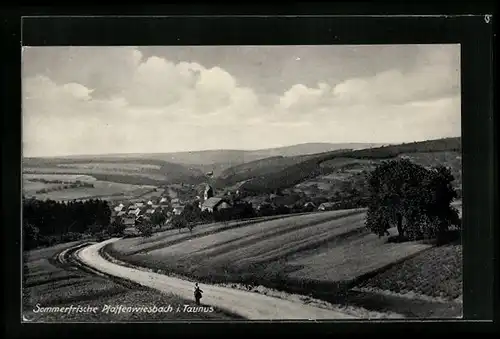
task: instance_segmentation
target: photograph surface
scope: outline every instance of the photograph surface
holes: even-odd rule
[[[430,44],[426,45],[149,46],[66,46],[22,47],[22,266],[22,322],[136,322],[196,320],[312,320],[462,318],[462,182],[460,44]]]

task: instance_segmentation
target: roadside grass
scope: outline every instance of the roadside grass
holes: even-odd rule
[[[184,305],[194,306],[193,302],[182,299],[170,294],[166,294],[134,284],[121,284],[74,268],[58,266],[53,258],[57,253],[76,245],[80,242],[73,242],[24,253],[26,260],[24,269],[23,298],[23,316],[31,322],[122,322],[145,321],[192,320],[211,320],[238,319],[239,317],[217,309],[212,312],[198,312],[194,313],[182,312]],[[115,314],[101,312],[105,305],[132,307],[166,307],[170,304],[175,311],[180,306],[180,312],[156,313],[146,313],[142,312],[130,313],[124,312]],[[90,306],[99,308],[98,313],[61,313],[55,312],[47,313],[35,312],[40,307]]]

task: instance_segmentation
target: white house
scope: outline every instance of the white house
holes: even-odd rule
[[[331,210],[336,207],[337,204],[336,203],[328,202],[327,203],[323,203],[319,205],[318,210],[322,211],[326,211]]]
[[[212,197],[203,202],[204,203],[200,206],[202,211],[215,212],[213,211],[224,209],[232,207],[231,206],[229,202],[221,198],[218,198]]]
[[[184,208],[184,206],[181,206],[179,205],[173,208],[173,212],[175,215],[179,215],[183,212]]]
[[[128,211],[128,215],[135,215],[137,217],[139,216],[141,211],[139,210],[141,209],[137,208],[134,210],[130,210]]]

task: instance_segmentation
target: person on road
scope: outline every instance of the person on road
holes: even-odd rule
[[[200,300],[202,297],[202,295],[203,291],[199,288],[198,283],[195,283],[194,297],[197,305],[200,305]]]

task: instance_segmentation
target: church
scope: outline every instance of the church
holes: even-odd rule
[[[202,211],[207,211],[211,213],[212,213],[217,210],[229,208],[231,208],[231,205],[229,201],[223,198],[218,198],[214,196],[214,189],[208,184],[206,184],[204,191],[203,198],[203,202],[200,207]]]

